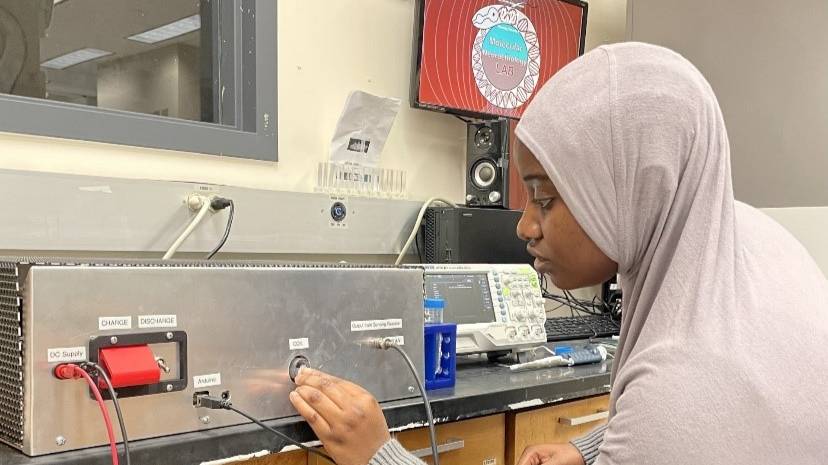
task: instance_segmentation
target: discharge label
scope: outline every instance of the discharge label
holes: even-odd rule
[[[193,384],[194,388],[202,388],[206,387],[217,386],[221,384],[221,373],[210,374],[197,376],[193,376]]]
[[[309,338],[298,338],[296,339],[289,339],[289,350],[303,350],[309,348]]]
[[[83,361],[87,359],[86,347],[73,347],[69,348],[51,348],[47,349],[47,361],[50,363],[57,363],[70,362]]]
[[[177,327],[177,315],[142,315],[138,317],[138,327],[142,329],[155,328],[173,328]]]
[[[132,316],[126,316],[124,317],[98,317],[99,326],[99,330],[124,330],[132,328]]]
[[[402,329],[402,319],[387,319],[385,320],[375,320],[351,321],[351,332],[371,331],[390,329]]]

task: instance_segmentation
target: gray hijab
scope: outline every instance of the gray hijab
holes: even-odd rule
[[[734,200],[731,179],[729,144],[721,111],[709,83],[687,60],[667,49],[636,42],[599,47],[564,68],[539,92],[516,129],[518,137],[538,158],[579,224],[606,255],[618,263],[624,297],[621,337],[614,365],[610,421],[596,464],[691,464],[828,464],[828,283],[806,251],[788,232],[757,210]]]

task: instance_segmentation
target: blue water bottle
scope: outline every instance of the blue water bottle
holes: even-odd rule
[[[443,323],[443,312],[445,308],[445,301],[441,299],[425,299],[424,303],[425,321],[424,333],[425,351],[425,385],[427,390],[447,388],[454,387],[456,380],[455,372],[456,368],[456,336],[457,328],[455,323]]]

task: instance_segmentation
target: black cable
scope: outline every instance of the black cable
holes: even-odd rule
[[[91,367],[97,372],[97,376],[101,377],[104,381],[106,385],[115,409],[116,414],[121,432],[123,445],[124,445],[124,453],[126,465],[131,465],[129,445],[128,437],[123,416],[115,390],[109,377],[100,365],[96,363],[88,361],[80,364],[82,368]]]
[[[419,240],[420,234],[418,234],[415,238],[414,244],[415,246],[415,250],[416,250],[419,261],[419,263],[423,264],[423,257],[419,243],[421,241]]]
[[[220,199],[227,202],[219,205],[226,205],[214,209],[221,209],[225,208],[225,206],[229,207],[228,217],[224,234],[222,238],[218,244],[209,254],[206,258],[206,260],[211,260],[219,251],[225,244],[229,237],[232,226],[234,215],[234,204],[233,200],[229,199]],[[216,199],[212,202],[216,203],[219,199]]]
[[[564,290],[564,294],[566,295],[568,301],[575,304],[577,309],[582,312],[592,315],[602,316],[603,315],[600,310],[596,311],[594,304],[588,304],[584,301],[582,301],[573,296],[570,291]],[[591,305],[591,308],[587,306],[587,305]]]
[[[272,433],[291,444],[292,444],[309,453],[315,454],[333,463],[336,463],[330,456],[316,449],[309,447],[278,431],[266,425],[257,419],[246,413],[234,407],[228,402],[223,408],[234,412],[246,418],[262,428]]]
[[[599,316],[605,315],[599,311],[595,311],[595,308],[591,309],[586,306],[583,302],[573,298],[571,299],[566,296],[560,296],[553,294],[548,293],[544,293],[543,296],[545,299],[552,300],[560,304],[567,305],[571,310],[573,309],[585,313],[592,315]]]
[[[424,403],[428,423],[431,445],[433,461],[433,465],[439,465],[439,456],[435,428],[435,424],[430,404],[422,381],[415,366],[410,358],[404,350],[397,345],[387,340],[383,347],[387,349],[390,347],[398,352],[404,359],[414,377]]]

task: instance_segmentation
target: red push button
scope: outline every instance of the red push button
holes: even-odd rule
[[[153,353],[147,345],[116,347],[100,349],[100,362],[109,375],[114,388],[159,384],[161,372]]]

